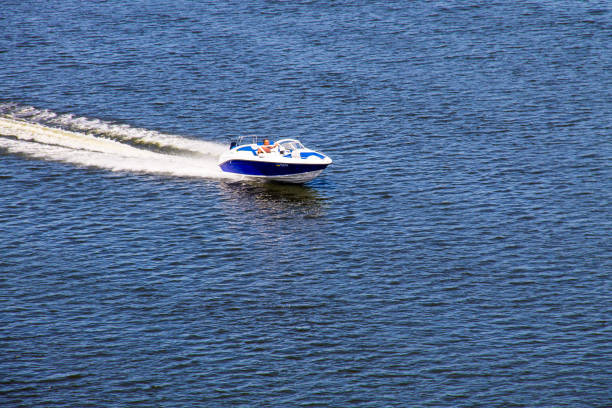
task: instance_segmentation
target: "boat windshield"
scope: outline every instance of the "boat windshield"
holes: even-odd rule
[[[280,143],[281,148],[285,150],[289,150],[290,151],[300,149],[304,149],[304,146],[298,141],[286,141]]]

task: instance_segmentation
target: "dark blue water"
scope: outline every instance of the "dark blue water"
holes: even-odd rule
[[[0,15],[0,406],[399,406],[542,406],[605,407],[612,401],[611,295],[612,237],[612,14],[608,2],[582,1],[231,2],[26,2],[4,1]],[[294,137],[334,158],[334,165],[306,186],[236,182],[219,175],[215,160],[232,135],[254,134],[273,138]]]

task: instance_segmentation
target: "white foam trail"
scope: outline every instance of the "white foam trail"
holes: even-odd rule
[[[194,140],[174,135],[167,135],[156,132],[84,118],[74,118],[70,115],[56,115],[51,112],[26,107],[21,109],[19,116],[13,111],[12,118],[0,116],[0,141],[0,147],[12,153],[22,154],[40,159],[60,161],[79,165],[96,167],[116,171],[122,171],[172,175],[182,177],[229,178],[217,167],[217,158],[227,147],[217,143]],[[140,147],[141,143],[148,146],[174,149],[178,151],[185,150],[187,155],[161,153]],[[51,121],[58,125],[63,124],[73,130],[47,126]],[[28,116],[27,122],[13,117]],[[45,124],[32,122],[44,120]],[[29,109],[29,115],[22,114]],[[73,129],[83,129],[78,132]]]
[[[219,143],[202,141],[141,128],[135,128],[125,124],[114,123],[93,118],[76,117],[72,114],[60,114],[47,110],[43,110],[27,106],[21,106],[13,104],[0,104],[0,116],[3,112],[7,117],[23,120],[30,123],[36,123],[53,127],[57,127],[81,133],[87,133],[111,139],[129,143],[147,144],[153,147],[162,148],[166,147],[187,150],[197,153],[218,156],[227,148]]]

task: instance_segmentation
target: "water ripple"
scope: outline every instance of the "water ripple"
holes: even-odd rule
[[[12,4],[0,43],[0,347],[0,406],[198,406],[606,406],[610,400],[609,272],[612,268],[610,198],[609,10],[593,3],[415,3],[408,7],[399,2],[358,4],[303,2],[128,4],[66,2],[50,5]],[[256,133],[274,138],[297,137],[334,158],[334,165],[306,187],[240,182],[219,176],[214,161],[232,135]]]

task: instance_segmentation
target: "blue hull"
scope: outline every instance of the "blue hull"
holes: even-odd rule
[[[243,160],[236,159],[238,160],[229,160],[221,164],[220,166],[223,171],[238,174],[252,176],[263,176],[268,177],[293,175],[323,170],[329,165],[327,164],[295,164],[279,163]]]

